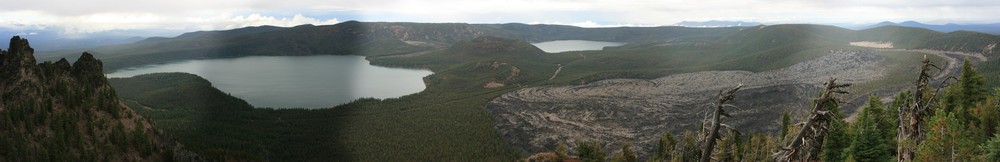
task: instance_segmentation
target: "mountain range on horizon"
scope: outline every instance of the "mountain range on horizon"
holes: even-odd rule
[[[916,21],[905,21],[897,23],[889,21],[885,21],[862,28],[865,29],[886,26],[899,26],[912,27],[923,28],[940,32],[950,32],[963,30],[970,31],[981,32],[996,35],[1000,34],[1000,23],[974,24],[964,24],[948,23],[941,25],[937,25],[921,23]]]
[[[224,30],[192,31],[182,32],[176,30],[164,31],[132,29],[134,30],[115,30],[86,33],[67,34],[58,27],[32,28],[25,29],[7,28],[0,27],[0,34],[5,35],[16,35],[33,40],[33,45],[40,51],[48,51],[91,48],[104,46],[126,44],[132,43],[148,39],[161,39],[166,37],[170,37],[217,31],[228,31]],[[950,32],[963,30],[986,33],[996,35],[1000,34],[1000,23],[966,24],[947,23],[942,25],[927,24],[915,21],[905,21],[897,23],[889,21],[885,21],[869,25],[849,25],[827,24],[855,30],[867,29],[884,26],[901,26],[923,28],[941,32]],[[697,28],[732,27],[746,27],[762,25],[778,25],[776,24],[767,24],[759,22],[745,21],[711,20],[706,21],[685,21],[665,26],[673,26]],[[291,27],[266,26],[253,26],[244,28],[274,29],[287,28],[293,28]],[[7,40],[0,40],[0,44],[7,44]],[[243,28],[235,28],[227,30],[241,29]]]
[[[708,21],[684,21],[677,23],[673,24],[673,26],[692,27],[735,27],[744,26],[742,27],[750,26],[754,26],[763,25],[762,23],[756,22],[734,21],[724,21],[714,20],[710,20]]]
[[[39,26],[37,27],[0,27],[0,35],[11,36],[16,35],[26,39],[32,40],[32,47],[41,51],[63,50],[89,48],[103,46],[125,44],[131,43],[152,37],[163,36],[175,36],[181,33],[187,32],[176,30],[138,29],[114,30],[91,32],[76,32],[70,31],[64,27],[54,26]],[[9,44],[8,39],[0,40],[0,44]]]

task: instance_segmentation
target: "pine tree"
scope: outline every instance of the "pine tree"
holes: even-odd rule
[[[714,148],[715,150],[709,159],[716,161],[738,161],[738,155],[735,155],[739,152],[737,149],[738,144],[737,137],[739,135],[734,132],[736,131],[728,131],[722,138],[717,140],[718,145]]]
[[[985,78],[982,76],[973,68],[968,59],[965,59],[962,66],[962,72],[959,78],[959,84],[955,87],[959,87],[959,105],[963,107],[973,107],[976,103],[985,99],[988,94],[988,92],[984,85],[985,85]]]
[[[855,137],[854,141],[851,145],[850,154],[856,161],[861,161],[865,162],[870,161],[887,161],[892,158],[890,157],[892,151],[886,143],[884,139],[881,138],[877,135],[880,133],[873,123],[866,123],[861,125],[858,131],[859,134]]]
[[[671,155],[678,142],[675,138],[673,134],[668,132],[667,134],[662,136],[658,142],[657,144],[657,148],[655,153],[653,156],[653,161],[664,161],[672,159]]]
[[[847,129],[848,129],[847,123],[842,120],[837,119],[829,122],[830,126],[828,132],[827,130],[826,139],[824,140],[822,157],[823,161],[843,161],[845,157],[845,153],[846,149],[850,146],[851,142],[850,135]]]
[[[943,111],[953,113],[960,123],[964,123],[967,130],[969,130],[967,136],[973,137],[972,140],[978,143],[984,142],[994,133],[995,123],[997,112],[989,104],[983,105],[986,102],[991,102],[987,90],[984,77],[977,73],[968,60],[964,60],[962,67],[962,71],[955,86],[949,86],[942,100]]]
[[[916,161],[974,161],[975,147],[969,136],[966,135],[967,132],[961,122],[951,113],[937,113],[932,117],[928,127],[928,132],[926,132],[926,137],[922,143],[920,143],[915,157]]]
[[[974,107],[977,103],[986,99],[988,92],[984,85],[985,84],[985,80],[983,76],[979,75],[969,62],[968,60],[964,60],[962,67],[962,71],[955,86],[951,86],[946,89],[945,94],[942,100],[943,111],[953,113],[963,122],[967,122],[971,119],[973,119],[969,109]]]
[[[851,143],[849,151],[849,155],[853,160],[863,162],[884,161],[888,161],[894,151],[889,146],[890,144],[887,140],[886,135],[889,133],[884,131],[896,129],[894,127],[886,129],[887,125],[880,121],[885,121],[880,118],[885,116],[882,110],[883,104],[879,101],[877,96],[871,96],[868,103],[859,114],[853,126],[854,130],[854,138]],[[890,135],[895,135],[894,133]]]
[[[740,161],[760,162],[765,161],[772,161],[774,160],[771,156],[773,152],[777,145],[775,140],[773,140],[773,137],[768,135],[750,135],[749,140],[740,145],[741,149],[739,149],[741,153]]]
[[[784,139],[789,131],[791,122],[790,115],[787,111],[785,111],[782,113],[781,122],[781,127],[779,137],[779,139]]]
[[[979,123],[979,128],[980,134],[985,135],[995,135],[997,132],[997,128],[1000,127],[1000,88],[994,89],[994,94],[986,99],[986,100],[977,104],[972,112]],[[982,141],[976,141],[979,142],[984,142]]]
[[[604,161],[606,156],[605,152],[603,152],[602,147],[603,144],[597,141],[590,142],[579,142],[576,149],[577,155],[582,160],[586,162],[600,162]]]
[[[988,161],[1000,161],[1000,134],[994,134],[992,138],[982,146],[982,150],[985,152],[984,157],[985,155],[984,159]]]
[[[682,161],[695,161],[699,159],[699,157],[698,138],[695,132],[689,130],[684,132],[683,139],[683,143],[679,149],[675,150],[675,154],[671,156],[673,156],[672,161],[676,161],[675,159]]]

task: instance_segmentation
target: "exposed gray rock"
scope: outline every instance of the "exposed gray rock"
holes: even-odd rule
[[[599,140],[605,142],[605,148],[617,150],[622,142],[633,142],[641,157],[655,149],[655,143],[661,135],[668,131],[678,134],[684,130],[697,130],[718,91],[742,83],[746,88],[736,93],[736,98],[730,103],[742,108],[730,112],[736,118],[726,118],[721,122],[734,126],[744,132],[774,133],[779,129],[777,121],[782,111],[798,112],[810,106],[812,97],[819,93],[819,87],[822,82],[832,77],[844,83],[856,83],[870,81],[885,75],[885,69],[877,65],[883,58],[871,51],[831,51],[828,55],[780,69],[756,73],[745,71],[709,71],[671,75],[650,80],[638,79],[607,79],[583,85],[536,87],[523,89],[499,96],[484,106],[494,116],[496,128],[508,143],[528,153],[542,152],[553,149],[561,141],[573,147],[577,141]]]

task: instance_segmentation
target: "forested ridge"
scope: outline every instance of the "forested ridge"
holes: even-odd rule
[[[101,70],[102,62],[88,53],[83,53],[72,65],[65,59],[54,62],[35,63],[34,50],[29,45],[28,40],[14,36],[7,51],[0,51],[0,133],[0,161],[189,161],[202,161],[201,157],[185,149],[183,145],[166,133],[157,128],[146,118],[138,114],[121,103]]]

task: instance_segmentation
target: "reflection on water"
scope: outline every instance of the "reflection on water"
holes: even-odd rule
[[[569,51],[597,50],[603,49],[603,47],[624,45],[626,43],[610,42],[593,41],[581,40],[561,40],[557,41],[553,41],[537,43],[534,43],[535,46],[546,52],[555,53]]]
[[[323,55],[321,56],[258,56],[224,59],[194,60],[145,66],[120,70],[106,75],[110,77],[128,77],[142,74],[160,72],[182,72],[196,74],[208,80],[216,87],[225,92],[245,100],[254,106],[259,107],[292,108],[320,108],[331,107],[349,102],[362,97],[387,98],[398,97],[422,91],[425,87],[422,78],[433,73],[426,70],[402,69],[373,66],[361,56],[337,56]]]

